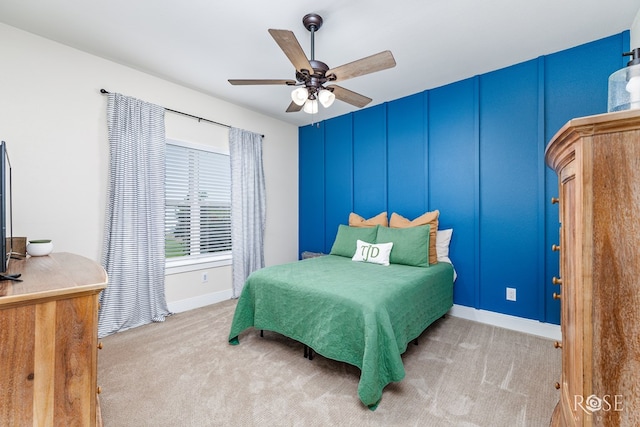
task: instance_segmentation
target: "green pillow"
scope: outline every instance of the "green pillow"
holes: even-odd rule
[[[379,227],[377,231],[376,243],[380,243],[393,242],[393,248],[390,255],[390,263],[410,265],[410,266],[429,267],[429,243],[430,225],[419,226],[403,228],[399,228]]]
[[[337,255],[352,258],[356,252],[357,240],[361,240],[369,242],[375,242],[378,226],[372,227],[351,227],[341,224],[338,229],[336,237],[330,253],[332,255]]]

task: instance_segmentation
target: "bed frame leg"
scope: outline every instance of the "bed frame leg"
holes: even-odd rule
[[[312,360],[313,358],[313,350],[308,346],[304,344],[303,345],[303,351],[304,357],[310,359],[308,360]]]
[[[260,335],[262,337],[264,337],[264,332],[261,328]]]
[[[416,345],[417,347],[418,343],[418,338],[417,338],[413,340],[414,345]]]

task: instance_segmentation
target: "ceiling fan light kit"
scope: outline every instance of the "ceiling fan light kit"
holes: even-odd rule
[[[303,111],[306,113],[311,114],[317,114],[318,110],[318,101],[314,99],[310,99],[306,100],[303,107]]]
[[[323,89],[319,91],[318,96],[318,100],[323,106],[323,107],[327,108],[331,106],[335,100],[336,97],[334,93],[329,90],[325,89]]]
[[[303,105],[308,98],[308,92],[306,88],[304,87],[297,87],[299,88],[293,90],[291,94],[292,99],[295,104],[301,106]]]
[[[269,32],[295,68],[296,81],[290,80],[258,79],[254,80],[244,79],[228,79],[232,85],[278,85],[297,86],[291,93],[292,101],[286,111],[291,112],[303,111],[309,114],[317,114],[319,102],[325,108],[329,108],[336,98],[362,109],[372,99],[332,83],[394,67],[396,63],[390,51],[385,51],[332,69],[325,63],[314,59],[314,34],[323,24],[322,18],[318,14],[311,13],[304,16],[302,22],[306,29],[311,32],[311,59],[307,58],[293,32],[286,30],[268,29]]]

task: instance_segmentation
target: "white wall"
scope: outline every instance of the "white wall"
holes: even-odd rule
[[[640,9],[639,9],[632,24],[630,31],[630,49],[640,48]]]
[[[100,261],[108,179],[108,147],[106,121],[107,98],[98,92],[101,88],[248,130],[264,134],[264,163],[267,193],[267,221],[265,241],[265,261],[270,265],[296,260],[298,256],[298,168],[297,127],[138,71],[0,23],[0,139],[6,141],[13,167],[13,215],[14,235],[32,239],[52,238],[56,251],[73,252]],[[230,295],[232,269],[228,266],[208,269],[209,281],[201,284],[201,271],[167,276],[166,295],[171,309],[201,305]],[[166,113],[166,137],[201,143],[226,144],[228,129],[171,113]]]

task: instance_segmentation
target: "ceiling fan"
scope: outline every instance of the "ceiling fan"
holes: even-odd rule
[[[372,99],[337,85],[328,83],[340,82],[348,79],[394,67],[396,63],[390,51],[385,51],[333,68],[314,58],[314,33],[319,30],[323,23],[322,17],[311,12],[303,17],[302,22],[306,29],[311,32],[311,58],[308,59],[293,32],[286,30],[268,29],[269,32],[296,69],[295,80],[245,79],[231,79],[227,80],[233,85],[277,85],[298,86],[291,94],[292,102],[285,112],[296,112],[302,110],[312,115],[318,112],[318,102],[327,108],[331,105],[336,98],[360,108],[366,106]]]

